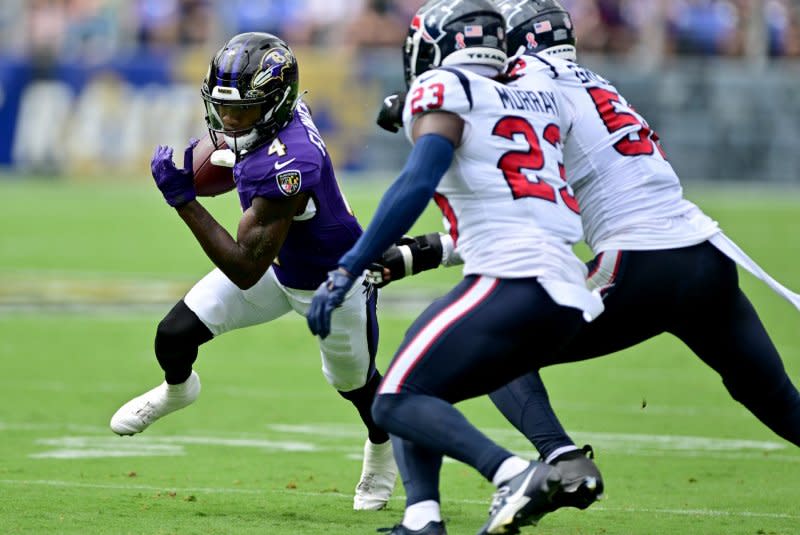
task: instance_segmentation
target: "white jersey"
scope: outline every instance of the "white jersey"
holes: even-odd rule
[[[443,67],[420,75],[409,90],[403,114],[403,122],[410,141],[414,119],[428,111],[445,111],[459,115],[465,122],[463,135],[450,167],[437,187],[435,200],[445,216],[446,224],[464,262],[464,275],[482,275],[500,278],[518,278],[537,277],[557,303],[583,309],[590,317],[599,314],[595,300],[584,285],[585,266],[572,252],[572,245],[581,239],[582,231],[577,205],[563,177],[561,142],[562,131],[561,104],[552,80],[544,74],[532,73],[509,84],[502,84],[465,68]]]
[[[580,206],[586,242],[596,254],[606,250],[648,250],[684,247],[703,242],[719,231],[717,224],[692,203],[684,198],[679,179],[663,153],[656,134],[610,82],[580,65],[563,59],[534,55],[522,57],[518,73],[539,72],[548,74],[556,83],[565,105],[564,115],[569,124],[565,133],[564,155],[568,181],[574,190]]]
[[[564,155],[568,181],[574,190],[581,212],[585,240],[595,254],[611,250],[659,250],[691,246],[708,240],[729,257],[800,309],[800,296],[776,281],[721,232],[717,223],[684,197],[680,182],[658,143],[658,138],[644,119],[627,102],[610,82],[578,64],[562,59],[536,55],[523,57],[517,71],[521,74],[545,72],[555,80],[564,104],[564,115],[568,124],[565,128]]]

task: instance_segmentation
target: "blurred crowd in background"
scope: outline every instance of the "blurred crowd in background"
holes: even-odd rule
[[[246,31],[267,31],[281,36],[293,46],[350,47],[399,47],[412,14],[422,4],[421,0],[4,0],[0,4],[0,44],[5,53],[103,62],[111,55],[141,48],[155,49],[181,47],[217,48],[230,35]],[[562,0],[574,17],[581,51],[623,55],[654,45],[659,54],[745,56],[754,52],[768,57],[800,56],[800,0]]]
[[[0,0],[0,170],[63,176],[147,175],[152,146],[160,143],[182,148],[188,138],[206,131],[198,87],[212,54],[235,33],[265,30],[286,39],[299,58],[302,89],[338,169],[364,175],[401,168],[410,145],[400,136],[392,136],[375,127],[374,116],[386,94],[403,88],[401,49],[412,15],[424,0]],[[655,127],[681,176],[706,179],[798,182],[800,161],[796,131],[800,120],[800,0],[561,0],[574,18],[580,62],[611,80]]]

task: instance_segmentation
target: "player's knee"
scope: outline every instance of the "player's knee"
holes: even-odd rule
[[[798,391],[788,376],[784,372],[774,374],[760,381],[751,377],[727,377],[723,381],[731,396],[737,401],[750,408],[761,407],[768,409],[774,409],[778,411],[787,406],[796,403],[798,399]]]
[[[373,419],[378,426],[384,429],[388,432],[391,432],[390,428],[393,420],[391,416],[396,409],[399,395],[385,394],[376,395],[372,405],[372,415]]]
[[[322,372],[327,382],[339,392],[350,392],[363,388],[367,382],[367,377],[371,367],[369,359],[365,351],[355,351],[349,346],[345,349],[340,349],[335,351],[328,348],[323,355]]]
[[[378,387],[382,378],[381,374],[375,370],[372,375],[368,380],[359,379],[358,381],[361,385],[348,389],[337,389],[342,397],[357,404],[362,403],[370,404],[374,398]]]
[[[201,322],[195,313],[188,308],[184,302],[180,300],[162,320],[157,327],[155,342],[155,351],[159,360],[168,359],[173,355],[183,353],[186,349],[195,348],[214,337],[206,326]]]
[[[322,371],[328,383],[335,389],[340,392],[350,392],[358,390],[364,386],[363,374],[360,376],[356,374],[329,373],[324,370]]]

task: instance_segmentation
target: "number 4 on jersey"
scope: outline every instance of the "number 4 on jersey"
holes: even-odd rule
[[[274,141],[271,144],[268,150],[268,155],[272,155],[276,154],[280,157],[286,156],[287,152],[286,146],[281,142],[279,138],[276,137]]]

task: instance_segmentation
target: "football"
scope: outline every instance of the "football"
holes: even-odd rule
[[[232,190],[236,187],[233,176],[233,170],[234,156],[220,136],[216,146],[207,132],[200,140],[193,150],[193,168],[195,191],[198,196],[215,196]],[[222,163],[228,165],[216,165]]]

